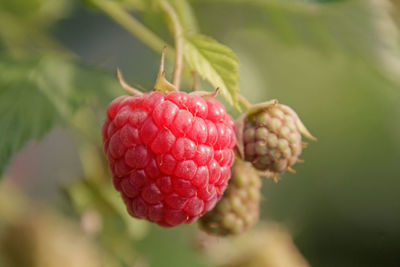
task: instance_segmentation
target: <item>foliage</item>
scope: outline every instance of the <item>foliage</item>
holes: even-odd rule
[[[306,160],[316,167],[312,170],[304,165],[298,168],[298,178],[273,188],[264,188],[268,199],[268,209],[263,212],[263,218],[271,217],[275,220],[294,222],[299,235],[295,240],[314,265],[352,266],[366,264],[384,264],[390,266],[398,250],[397,240],[400,233],[394,222],[398,222],[398,192],[397,165],[400,154],[398,138],[398,104],[400,83],[399,12],[398,2],[386,0],[170,0],[183,28],[184,48],[184,77],[186,85],[191,82],[190,73],[194,71],[214,88],[219,88],[221,95],[232,105],[236,107],[240,84],[242,94],[258,102],[277,96],[296,106],[320,140],[314,153],[305,154]],[[27,143],[41,141],[54,127],[60,126],[75,138],[83,172],[75,182],[63,187],[70,200],[66,213],[77,223],[90,210],[98,211],[104,228],[94,236],[107,257],[117,258],[113,266],[126,266],[139,260],[140,253],[149,258],[159,250],[152,263],[186,267],[189,260],[193,266],[210,265],[189,246],[192,228],[174,229],[168,232],[128,218],[120,202],[109,190],[111,186],[100,146],[100,125],[104,117],[104,109],[113,98],[124,93],[116,80],[114,60],[125,67],[124,74],[130,73],[129,80],[145,80],[150,84],[156,73],[140,78],[132,69],[156,70],[158,60],[149,50],[159,53],[164,43],[169,45],[167,60],[173,59],[173,30],[169,16],[160,8],[159,0],[84,0],[80,1],[54,0],[0,0],[0,112],[0,178],[8,175],[7,168],[13,158]],[[135,36],[127,37],[107,16]],[[355,262],[349,261],[349,255],[356,257],[358,253],[367,259]],[[348,239],[353,251],[344,251]],[[86,153],[84,147],[89,144],[95,148]],[[185,251],[179,260],[175,251]],[[70,39],[60,41],[60,34]],[[55,206],[53,199],[46,204]],[[100,69],[99,64],[109,69]]]
[[[73,116],[77,109],[91,105],[104,106],[115,96],[116,80],[106,73],[82,66],[70,60],[50,55],[39,59],[17,59],[4,55],[0,60],[0,71],[2,75],[0,81],[0,124],[1,131],[0,136],[0,174],[13,154],[17,151],[31,139],[41,139],[57,122],[69,127]]]
[[[224,35],[228,30],[235,31],[242,29],[257,31],[261,37],[266,32],[276,37],[283,44],[291,46],[306,46],[328,55],[336,53],[341,53],[372,65],[377,64],[376,68],[389,78],[393,79],[398,82],[397,76],[400,71],[400,55],[398,50],[400,37],[394,19],[392,4],[388,1],[363,0],[341,1],[333,1],[329,4],[317,3],[326,1],[312,1],[252,0],[248,1],[238,0],[227,0],[205,1],[191,0],[195,5],[212,5],[216,7],[224,5],[225,12],[235,19],[229,20],[230,26],[223,29]]]
[[[200,35],[192,35],[185,38],[185,54],[186,61],[191,69],[197,71],[201,77],[208,80],[215,88],[219,88],[222,94],[230,104],[236,104],[237,100],[236,95],[239,90],[238,85],[239,76],[238,73],[238,67],[239,63],[237,58],[233,52],[227,47],[220,44],[214,40],[206,36]]]

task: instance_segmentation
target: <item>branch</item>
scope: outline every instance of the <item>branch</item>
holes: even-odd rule
[[[159,53],[161,52],[166,42],[159,37],[150,30],[140,22],[123,9],[118,3],[106,0],[91,0],[91,2],[118,23],[144,43],[155,51]],[[173,54],[167,54],[168,58],[172,58]]]
[[[183,51],[184,47],[183,30],[179,20],[178,16],[173,7],[167,0],[161,0],[160,2],[161,6],[170,18],[172,22],[173,30],[174,34],[175,50],[175,65],[173,75],[173,83],[179,91],[180,85],[183,66]]]

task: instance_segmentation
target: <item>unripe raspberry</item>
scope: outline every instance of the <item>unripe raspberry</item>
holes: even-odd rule
[[[241,153],[245,160],[251,162],[256,169],[267,172],[275,176],[286,171],[298,161],[298,158],[302,151],[303,144],[301,135],[303,134],[309,138],[314,139],[301,122],[296,113],[290,108],[284,105],[278,104],[275,102],[269,102],[257,105],[244,116],[241,120],[242,127],[238,127],[238,137],[240,140],[242,151]]]
[[[207,213],[199,220],[201,228],[208,233],[223,236],[233,234],[239,234],[253,225],[258,221],[259,215],[259,207],[261,196],[260,192],[261,184],[260,178],[256,172],[249,163],[236,159],[233,167],[232,176],[230,180],[226,191],[221,199],[213,210]]]
[[[192,222],[214,207],[224,191],[231,174],[231,168],[234,157],[233,148],[236,142],[234,124],[232,118],[227,114],[223,105],[215,99],[182,92],[164,92],[154,91],[138,96],[122,96],[113,101],[108,108],[107,115],[103,128],[104,149],[110,164],[115,188],[120,192],[129,212],[133,217],[146,219],[162,226],[172,226]]]

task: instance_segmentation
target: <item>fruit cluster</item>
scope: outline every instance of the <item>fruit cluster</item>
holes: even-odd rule
[[[105,153],[108,159],[115,187],[120,193],[129,213],[134,217],[148,220],[165,227],[170,227],[195,221],[203,215],[199,223],[205,231],[219,235],[238,234],[257,222],[259,214],[261,175],[275,177],[289,169],[297,162],[302,149],[301,134],[313,139],[294,111],[290,108],[272,101],[251,106],[235,123],[222,104],[214,98],[215,94],[198,91],[191,93],[180,92],[164,78],[163,58],[154,91],[143,94],[130,87],[120,76],[121,85],[135,96],[123,96],[114,100],[107,109],[107,116],[102,132]],[[233,174],[231,179],[232,165]]]

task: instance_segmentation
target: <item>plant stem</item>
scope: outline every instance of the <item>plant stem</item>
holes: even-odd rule
[[[242,95],[239,93],[237,93],[237,98],[239,102],[247,111],[251,108],[252,104]]]
[[[91,2],[104,12],[114,20],[139,39],[144,43],[155,51],[159,53],[161,52],[166,42],[159,37],[150,30],[140,22],[132,16],[122,8],[120,7],[118,3],[106,0],[91,0]],[[167,57],[172,57],[172,54],[168,54]]]
[[[192,86],[193,91],[197,91],[199,90],[198,81],[198,73],[196,71],[192,71],[191,74],[192,74],[193,82],[193,88]]]
[[[184,47],[183,30],[179,20],[178,16],[173,7],[167,0],[161,0],[160,3],[163,9],[167,14],[171,20],[173,28],[174,33],[175,51],[175,63],[173,75],[173,83],[179,91],[180,85],[183,66],[183,51]]]

